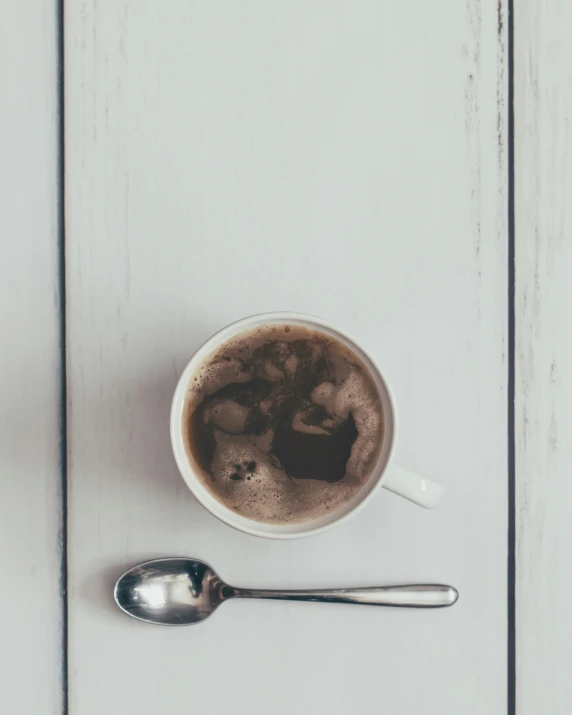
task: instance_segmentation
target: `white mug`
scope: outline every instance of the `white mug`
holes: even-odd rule
[[[431,509],[438,503],[443,490],[439,484],[396,466],[392,460],[396,436],[397,419],[393,400],[386,381],[377,366],[355,339],[338,328],[319,318],[302,314],[285,312],[275,312],[251,316],[231,324],[219,331],[198,349],[186,367],[176,388],[171,409],[170,432],[174,456],[181,475],[196,498],[206,509],[223,522],[245,533],[261,537],[280,539],[298,538],[320,533],[344,521],[365,506],[371,499],[378,488],[382,487],[424,508]],[[329,335],[348,347],[365,363],[372,375],[381,400],[384,417],[384,430],[379,458],[368,480],[358,493],[342,507],[333,513],[308,522],[288,524],[277,524],[258,522],[235,513],[214,497],[195,472],[187,455],[183,433],[183,418],[187,393],[193,377],[200,365],[216,350],[230,339],[240,334],[270,324],[298,325]]]

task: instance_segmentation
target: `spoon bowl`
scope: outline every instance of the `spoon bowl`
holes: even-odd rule
[[[164,558],[142,563],[131,568],[120,577],[115,586],[114,597],[117,604],[127,614],[137,619],[150,623],[164,625],[187,625],[199,622],[211,615],[224,599],[222,591],[225,586],[212,568],[202,561],[196,559],[178,558]],[[226,597],[230,597],[233,590],[228,588]]]

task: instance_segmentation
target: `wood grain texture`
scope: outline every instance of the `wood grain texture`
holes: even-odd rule
[[[69,340],[70,588],[70,707],[77,713],[180,711],[187,708],[214,715],[230,707],[237,713],[426,713],[504,715],[506,706],[506,300],[507,292],[505,7],[475,1],[401,4],[365,0],[319,4],[295,1],[222,3],[85,0],[70,5],[66,20],[67,255]],[[366,346],[392,382],[400,414],[399,461],[443,482],[448,493],[439,510],[429,512],[382,493],[362,514],[332,532],[303,541],[278,544],[236,533],[211,517],[195,502],[175,470],[168,439],[168,413],[177,377],[197,345],[225,323],[250,313],[280,309],[316,313],[352,331]],[[433,613],[239,601],[224,606],[210,622],[189,630],[152,628],[126,619],[112,605],[111,586],[124,567],[145,558],[171,554],[195,555],[210,562],[231,584],[272,587],[377,584],[404,581],[444,581],[458,586],[462,596],[454,609]]]
[[[572,357],[572,322],[569,315],[572,265],[572,82],[572,7],[563,0],[544,3],[539,0],[527,0],[519,5],[515,15],[516,53],[515,59],[516,237],[516,274],[517,358],[516,362],[517,580],[517,715],[563,715],[571,711],[572,687],[569,672],[572,625],[569,615],[571,576],[569,551],[572,540],[572,522],[570,518],[572,448],[569,435],[572,430],[572,381],[569,370]]]
[[[0,358],[0,561],[2,568],[0,591],[0,696],[2,712],[18,715],[61,713],[61,609],[59,588],[61,507],[60,492],[60,356],[59,351],[57,163],[57,75],[56,4],[45,0],[11,4],[0,20],[0,85],[2,89],[2,111],[0,115],[0,192],[3,200],[0,215],[0,323],[3,331]]]

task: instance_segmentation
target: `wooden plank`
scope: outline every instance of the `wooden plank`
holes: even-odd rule
[[[569,555],[572,532],[569,505],[572,495],[570,472],[572,449],[568,436],[572,428],[572,385],[569,366],[572,359],[572,324],[568,310],[572,268],[572,137],[569,130],[572,119],[572,7],[563,0],[545,3],[540,0],[526,0],[518,5],[515,15],[515,63],[516,289],[516,391],[517,569],[516,596],[517,652],[517,715],[570,713],[572,686],[568,673],[572,624],[569,617],[569,596],[572,580]]]
[[[61,713],[61,656],[60,549],[61,505],[60,482],[60,379],[58,277],[58,193],[57,170],[58,121],[56,4],[44,0],[13,4],[4,10],[0,28],[0,85],[2,89],[2,111],[0,115],[0,190],[2,197],[0,228],[2,255],[0,266],[0,323],[3,329],[0,362],[0,561],[2,565],[0,649],[0,685],[2,712],[18,715],[34,713]]]
[[[324,5],[304,2],[141,2],[86,0],[70,4],[66,25],[70,457],[70,707],[83,715],[108,711],[150,713],[190,708],[217,715],[229,708],[243,713],[450,713],[504,715],[506,708],[506,373],[506,300],[507,292],[505,7],[476,2],[386,4],[365,0]],[[437,512],[427,512],[382,493],[362,514],[332,532],[300,542],[275,543],[238,534],[209,516],[194,500],[177,474],[167,437],[170,400],[179,374],[198,343],[225,323],[250,313],[280,309],[314,312],[352,331],[371,351],[393,383],[401,419],[399,460],[444,482],[448,495]],[[169,553],[195,555],[212,563],[226,579],[239,585],[300,586],[437,580],[456,584],[462,596],[455,608],[434,613],[255,602],[230,603],[203,627],[164,630],[133,622],[114,609],[112,583],[127,564]]]

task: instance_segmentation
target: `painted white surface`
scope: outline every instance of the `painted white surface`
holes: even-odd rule
[[[0,116],[0,248],[0,323],[1,327],[0,370],[0,560],[3,569],[0,579],[0,711],[14,715],[61,713],[61,629],[59,587],[60,563],[59,531],[61,518],[59,449],[60,377],[58,337],[57,226],[57,161],[56,4],[47,0],[36,0],[26,3],[12,3],[0,22],[0,81],[2,101]]]
[[[506,293],[505,10],[484,2],[391,3],[228,2],[83,0],[66,7],[67,240],[70,461],[70,710],[85,715],[197,711],[218,715],[230,706],[235,713],[386,713],[504,714],[506,709]],[[178,376],[195,348],[222,325],[250,313],[282,309],[316,313],[356,334],[391,379],[401,419],[398,462],[441,481],[448,492],[439,508],[430,513],[384,492],[356,518],[326,534],[295,542],[271,542],[240,534],[217,521],[195,502],[176,470],[167,437],[170,401]],[[195,555],[211,563],[231,584],[256,586],[369,585],[413,581],[451,582],[462,594],[454,608],[435,612],[256,602],[226,604],[209,623],[189,629],[158,629],[126,619],[111,603],[112,582],[126,566],[148,557],[176,554]]]
[[[571,711],[572,683],[569,675],[572,629],[570,616],[572,521],[570,517],[572,497],[572,444],[569,436],[572,431],[572,321],[570,317],[572,258],[572,138],[569,127],[572,120],[572,6],[563,0],[547,3],[525,0],[516,13],[515,139],[516,143],[516,278],[517,352],[516,356],[517,486],[517,715],[565,715]]]

